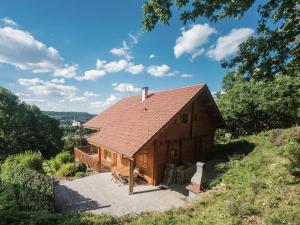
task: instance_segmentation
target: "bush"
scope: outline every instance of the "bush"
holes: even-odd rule
[[[16,155],[9,156],[5,161],[2,166],[3,170],[10,168],[12,168],[12,164],[16,164],[15,163],[23,165],[26,168],[37,171],[38,172],[43,172],[43,161],[42,156],[38,153],[37,153],[30,151],[26,151],[25,153],[21,153]]]
[[[30,151],[26,151],[25,153],[21,153],[17,155],[16,155],[15,159],[27,168],[40,172],[43,171],[43,165],[42,167],[43,160],[41,154],[36,152]]]
[[[63,139],[64,145],[64,150],[67,151],[71,151],[69,152],[73,151],[74,147],[79,145],[80,141],[80,138],[78,137],[68,136]]]
[[[285,141],[287,142],[282,149],[283,153],[283,155],[289,159],[290,163],[288,167],[291,173],[296,176],[300,176],[300,145],[296,142],[292,140],[288,140],[290,141]]]
[[[74,176],[76,172],[76,168],[75,163],[65,163],[67,164],[63,164],[60,169],[56,172],[56,175],[60,177],[67,177]]]
[[[62,164],[69,163],[74,161],[74,159],[73,155],[69,152],[64,151],[60,153],[55,156],[55,159]]]
[[[84,177],[85,176],[85,172],[76,172],[75,175],[75,177],[80,178],[80,177]]]
[[[17,162],[13,157],[9,157],[4,163],[1,167],[0,182],[0,199],[1,205],[4,209],[25,210],[54,210],[53,199],[53,190],[52,181],[51,177],[33,170],[29,169],[20,163]]]
[[[79,161],[77,162],[76,163],[76,171],[81,172],[86,172],[87,167],[86,166],[86,165]]]
[[[74,158],[70,152],[63,151],[63,152],[57,154],[54,158],[50,160],[50,164],[52,168],[54,171],[58,171],[63,165],[64,164],[74,162]]]

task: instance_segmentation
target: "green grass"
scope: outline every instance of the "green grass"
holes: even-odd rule
[[[92,214],[79,214],[67,215],[47,213],[31,212],[14,212],[0,211],[0,224],[89,224],[164,224],[168,225],[177,224],[218,224],[222,225],[231,224],[289,224],[293,225],[300,221],[300,188],[299,177],[291,174],[291,157],[284,150],[287,146],[276,146],[270,142],[270,132],[264,132],[257,135],[242,138],[217,146],[216,157],[228,158],[226,162],[219,165],[223,172],[220,176],[214,183],[223,188],[217,188],[185,207],[177,209],[173,209],[162,213],[153,213],[134,216],[117,217],[90,215]],[[282,136],[288,139],[295,133],[299,133],[299,128],[292,128],[294,129],[282,130]]]

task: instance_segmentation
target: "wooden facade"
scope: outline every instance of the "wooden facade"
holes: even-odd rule
[[[98,150],[97,157],[100,168],[103,164],[108,167],[121,166],[129,168],[130,172],[136,167],[139,168],[139,176],[152,185],[157,185],[162,181],[166,164],[171,163],[178,165],[189,162],[194,163],[198,161],[204,161],[208,159],[213,146],[213,141],[215,130],[218,126],[215,122],[215,117],[220,115],[215,113],[215,104],[211,98],[210,93],[198,95],[194,98],[181,110],[157,133],[137,152],[133,156],[129,157],[123,154],[114,151],[103,146],[92,144],[94,143],[88,143]],[[130,180],[130,188],[129,192],[132,193],[133,184],[131,184],[132,180]]]

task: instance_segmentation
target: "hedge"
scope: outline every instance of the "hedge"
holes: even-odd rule
[[[53,212],[54,208],[53,182],[52,178],[44,174],[39,173],[33,170],[27,168],[20,164],[13,161],[6,165],[4,169],[2,165],[2,169],[0,177],[0,207],[4,209],[29,210],[49,210]]]

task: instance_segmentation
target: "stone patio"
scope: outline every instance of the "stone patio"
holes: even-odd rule
[[[163,211],[175,207],[179,207],[184,205],[188,202],[187,193],[183,186],[172,186],[171,189],[163,189],[159,187],[152,186],[145,184],[139,184],[134,187],[134,194],[128,196],[128,186],[114,183],[111,179],[111,172],[106,172],[89,176],[72,181],[61,182],[55,186],[55,201],[56,209],[61,212],[91,212],[97,214],[109,214],[118,216],[133,213],[138,213],[148,211]]]

